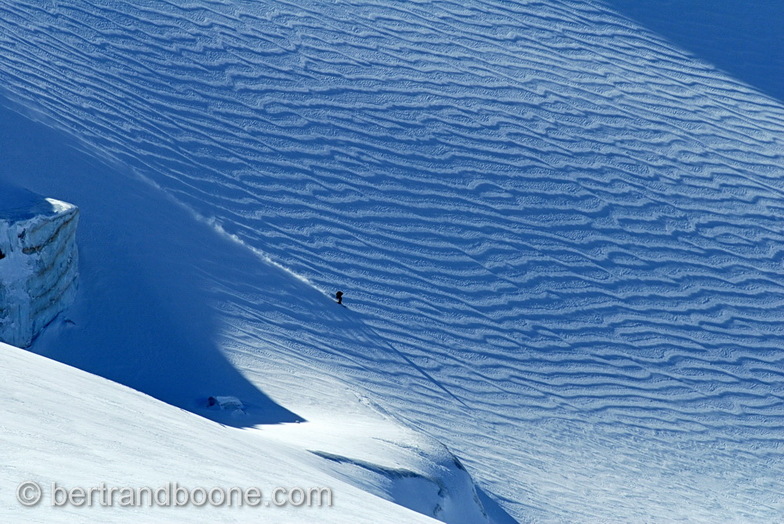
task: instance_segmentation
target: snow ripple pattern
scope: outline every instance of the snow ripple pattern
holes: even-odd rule
[[[772,521],[782,518],[784,405],[783,148],[784,106],[703,64],[595,3],[572,1],[269,1],[0,1],[0,79],[8,97],[43,114],[100,154],[123,161],[249,245],[328,292],[343,288],[351,311],[365,319],[366,346],[337,347],[329,324],[300,326],[299,339],[280,342],[296,315],[296,305],[277,304],[267,311],[242,303],[226,313],[251,332],[237,335],[237,347],[260,344],[277,359],[329,369],[368,388],[386,409],[443,440],[466,463],[476,480],[519,520],[668,519]]]

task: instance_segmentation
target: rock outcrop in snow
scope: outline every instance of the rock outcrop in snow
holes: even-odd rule
[[[75,293],[78,270],[78,258],[75,237],[78,219],[78,208],[73,205],[49,198],[44,198],[25,190],[3,187],[0,191],[0,341],[21,347],[28,347],[37,334],[71,303]]]

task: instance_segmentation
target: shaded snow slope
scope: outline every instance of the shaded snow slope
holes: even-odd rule
[[[710,2],[696,2],[692,0],[659,0],[655,2],[647,2],[636,0],[600,0],[608,5],[672,42],[676,43],[698,58],[708,62],[784,102],[784,41],[781,37],[781,29],[784,18],[784,4],[777,0],[761,0],[751,3],[744,0],[714,0]]]
[[[240,374],[223,355],[215,340],[216,322],[214,308],[220,307],[220,297],[214,290],[216,278],[232,278],[241,286],[261,286],[286,277],[267,274],[262,263],[245,249],[221,238],[210,228],[200,224],[158,190],[113,167],[91,160],[72,147],[68,139],[9,112],[3,112],[0,136],[9,147],[7,168],[0,166],[0,178],[20,177],[15,166],[24,166],[24,179],[29,188],[48,188],[79,204],[82,213],[79,237],[82,276],[77,300],[60,322],[53,324],[32,349],[39,353],[124,384],[185,409],[195,410],[205,406],[208,396],[227,394],[238,396],[253,408],[243,420],[223,420],[241,425],[298,421],[302,417],[276,404]],[[236,263],[239,268],[233,274],[227,273]]]
[[[631,520],[776,521],[783,515],[780,436],[784,424],[783,381],[782,210],[784,106],[591,2],[253,2],[125,3],[0,2],[0,76],[8,98],[78,138],[94,154],[115,159],[146,177],[212,224],[285,268],[269,287],[243,284],[249,264],[216,264],[212,301],[160,306],[187,320],[189,310],[202,309],[211,320],[209,343],[297,417],[297,380],[271,369],[319,369],[368,392],[386,411],[448,444],[482,487],[516,518],[550,521]],[[345,290],[345,311],[323,294]],[[42,177],[35,189],[54,183]]]

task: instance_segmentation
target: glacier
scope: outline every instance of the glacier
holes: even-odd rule
[[[538,522],[703,521],[773,522],[784,516],[780,437],[784,423],[782,230],[784,177],[784,105],[614,10],[611,2],[390,1],[286,2],[217,1],[121,3],[0,1],[0,75],[4,124],[1,137],[17,165],[0,166],[0,178],[79,204],[82,209],[84,268],[71,325],[52,325],[31,350],[129,386],[198,415],[200,398],[234,395],[249,407],[246,427],[288,436],[313,425],[313,413],[345,423],[354,406],[318,400],[338,384],[397,423],[441,442],[469,471],[483,505],[498,504],[496,518]],[[312,457],[331,474],[388,500],[395,498],[372,478],[394,468],[343,452],[321,450]],[[47,135],[46,144],[68,143],[71,151],[52,154],[20,136]],[[345,310],[331,303],[335,290],[343,289]],[[46,157],[63,169],[30,168]],[[76,159],[84,169],[71,171],[65,158]]]
[[[45,326],[70,305],[75,297],[78,272],[78,251],[76,241],[76,232],[78,221],[78,207],[50,198],[44,198],[27,191],[11,186],[1,186],[0,191],[0,341],[22,347],[28,347]]]

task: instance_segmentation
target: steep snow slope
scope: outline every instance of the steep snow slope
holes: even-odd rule
[[[505,512],[478,490],[460,462],[438,441],[407,429],[368,399],[360,384],[348,385],[307,366],[285,367],[272,360],[259,361],[243,376],[221,354],[223,322],[218,311],[244,300],[254,301],[262,294],[276,293],[309,309],[324,298],[307,285],[201,223],[152,186],[83,154],[68,137],[0,108],[0,142],[6,146],[5,164],[0,165],[0,180],[17,173],[23,165],[26,182],[78,200],[84,213],[79,239],[83,277],[77,301],[37,339],[33,350],[107,377],[229,427],[254,428],[284,444],[286,459],[305,464],[290,471],[298,486],[310,487],[313,479],[329,475],[336,503],[328,517],[294,512],[288,518],[293,521],[332,520],[338,522],[417,521],[417,516],[387,509],[387,501],[451,523],[510,522]],[[218,488],[267,486],[267,493],[280,483],[279,466],[266,463],[280,452],[274,443],[246,455],[240,468],[235,454],[226,451],[237,442],[235,431],[211,429],[196,417],[179,416],[175,425],[161,421],[157,400],[131,396],[115,386],[56,366],[57,378],[29,370],[26,366],[52,366],[41,359],[20,361],[12,356],[2,368],[12,379],[0,394],[15,401],[0,424],[0,438],[7,447],[6,463],[14,467],[0,486],[0,500],[9,517],[1,521],[73,521],[74,513],[58,508],[50,512],[26,509],[12,500],[17,484],[31,478],[49,487],[53,481],[70,488],[99,486],[116,467],[131,476],[119,478],[109,486],[156,487],[171,481],[192,488],[219,476],[223,481]],[[134,522],[141,520],[202,522],[205,514],[183,511],[157,513],[108,510],[95,503],[97,515],[79,507],[93,519]],[[207,406],[208,396],[231,394],[244,404],[240,412]],[[287,375],[285,396],[272,399],[267,393],[270,380],[279,380]],[[220,511],[210,520],[247,521],[253,516]],[[161,454],[169,456],[155,475],[147,465]],[[242,432],[256,450],[259,431]],[[19,435],[35,436],[36,445],[19,445]],[[87,406],[82,416],[57,415]],[[208,462],[193,447],[215,453]],[[357,496],[345,485],[355,486],[368,493]],[[113,464],[106,471],[96,455]]]
[[[782,139],[784,107],[591,2],[257,2],[122,3],[0,2],[0,79],[8,97],[80,139],[94,154],[115,159],[150,179],[209,222],[290,272],[292,286],[244,287],[240,270],[219,281],[216,301],[203,304],[213,320],[210,341],[279,403],[295,412],[298,382],[271,369],[320,368],[364,389],[389,412],[445,442],[505,509],[521,520],[715,520],[767,522],[782,518],[783,462],[778,443],[784,415],[782,376]],[[336,308],[319,294],[345,290],[348,310]],[[69,345],[52,343],[40,349],[64,358]],[[103,366],[122,379],[123,371],[110,361]]]

